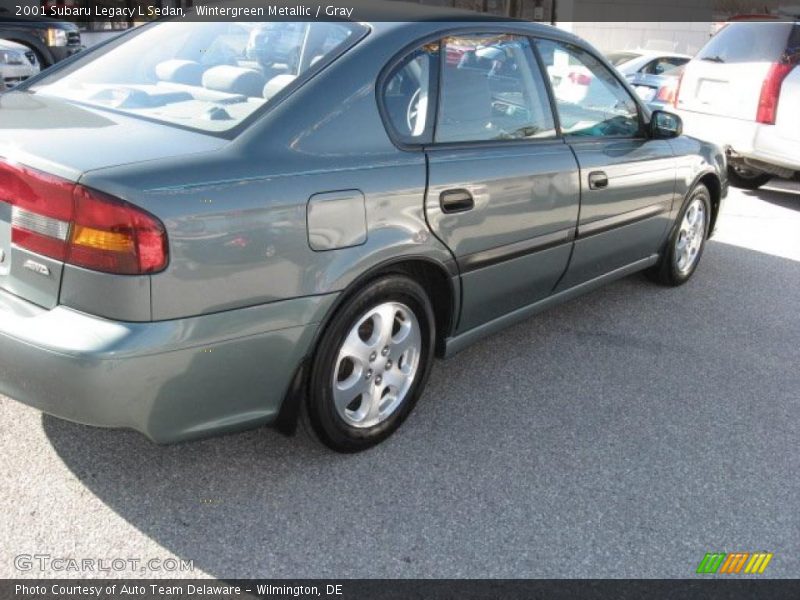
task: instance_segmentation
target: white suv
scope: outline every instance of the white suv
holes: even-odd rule
[[[775,176],[789,178],[800,175],[800,23],[791,21],[777,22],[742,21],[729,23],[713,37],[685,67],[676,98],[676,110],[683,120],[685,134],[716,143],[726,149],[728,155],[729,180],[732,185],[755,190]]]

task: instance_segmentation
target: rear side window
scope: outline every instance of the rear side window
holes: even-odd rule
[[[504,34],[448,36],[442,42],[443,62],[438,116],[435,141],[439,143],[550,138],[557,135],[544,81],[528,39],[524,37]]]
[[[777,62],[781,60],[787,48],[787,44],[793,25],[785,22],[735,22],[727,25],[716,34],[701,50],[697,55],[698,59],[712,62],[725,63],[756,62]]]
[[[410,144],[423,143],[429,140],[434,112],[432,104],[432,92],[438,71],[439,53],[439,43],[434,43],[423,46],[405,58],[394,67],[387,78],[383,93],[383,103],[388,120],[395,135],[401,142]]]

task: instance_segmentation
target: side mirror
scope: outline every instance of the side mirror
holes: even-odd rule
[[[668,139],[677,137],[682,134],[683,126],[681,118],[679,116],[672,113],[660,110],[654,110],[651,115],[650,126],[651,137],[658,139]]]

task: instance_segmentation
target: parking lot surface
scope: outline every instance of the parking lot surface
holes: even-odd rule
[[[133,432],[102,430],[60,421],[0,396],[0,577],[146,576],[151,577],[691,577],[706,552],[769,551],[775,554],[765,574],[775,577],[800,576],[800,353],[800,184],[783,182],[755,192],[731,191],[716,239],[709,244],[696,276],[684,287],[666,290],[636,275],[542,314],[436,365],[426,395],[398,434],[377,448],[358,455],[334,455],[302,433],[290,439],[268,428],[189,444],[159,448]],[[195,571],[124,570],[98,573],[15,568],[15,556],[34,554],[88,559],[191,560]]]

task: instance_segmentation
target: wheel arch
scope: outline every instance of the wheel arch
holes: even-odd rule
[[[317,350],[319,341],[329,326],[333,317],[350,298],[371,282],[388,275],[404,275],[419,283],[427,292],[433,308],[435,321],[435,341],[434,352],[436,357],[444,357],[446,345],[445,341],[451,334],[455,326],[460,308],[460,292],[455,264],[448,265],[426,256],[399,256],[390,260],[377,264],[360,275],[347,286],[328,310],[321,322],[310,345],[311,350],[297,367],[281,407],[280,412],[273,425],[281,432],[291,436],[296,430],[302,401],[307,394],[309,367],[313,360]]]
[[[691,186],[689,194],[698,184],[702,183],[709,190],[712,212],[709,227],[709,236],[714,232],[721,207],[722,197],[722,184],[719,177],[715,172],[711,171],[700,175]]]

